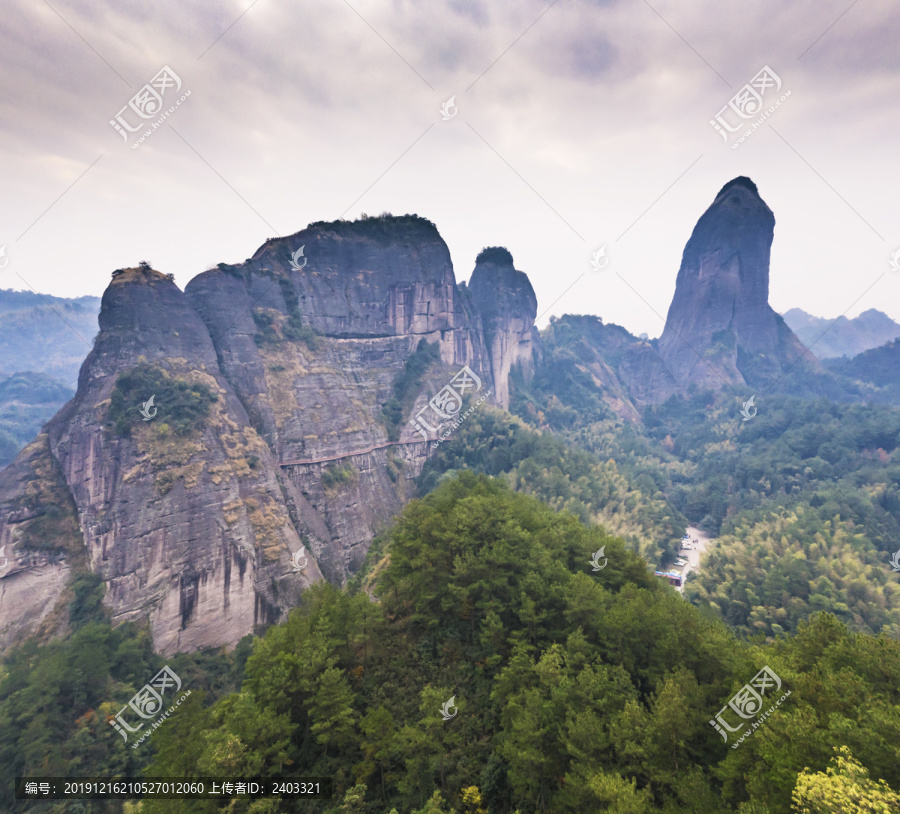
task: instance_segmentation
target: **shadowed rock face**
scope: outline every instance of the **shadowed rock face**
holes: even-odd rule
[[[481,253],[467,287],[471,300],[481,317],[487,349],[499,404],[505,408],[509,408],[509,372],[514,365],[520,365],[526,378],[534,374],[534,354],[537,337],[534,321],[537,313],[537,299],[526,273],[514,269],[512,257],[507,250],[494,247]]]
[[[102,300],[99,338],[82,367],[77,395],[47,426],[49,446],[75,504],[90,570],[105,577],[108,603],[118,621],[137,618],[148,613],[156,647],[165,652],[231,643],[257,626],[281,617],[285,604],[296,602],[305,586],[322,577],[314,561],[303,575],[292,574],[289,556],[303,545],[284,505],[277,463],[248,420],[244,407],[221,372],[209,333],[182,293],[166,276],[148,269],[128,269],[114,277]],[[158,365],[173,377],[208,386],[218,398],[200,432],[185,439],[167,430],[165,401],[158,403],[159,417],[151,422],[136,420],[128,437],[122,437],[110,428],[107,410],[117,376],[142,362]]]
[[[443,389],[462,365],[470,365],[488,389],[529,351],[536,301],[525,276],[509,267],[515,285],[505,283],[506,269],[483,291],[501,306],[487,311],[492,335],[485,337],[480,307],[466,290],[457,289],[447,247],[430,221],[407,216],[313,225],[291,237],[267,241],[248,262],[200,273],[182,293],[166,275],[144,267],[117,272],[103,297],[98,340],[81,369],[77,394],[0,476],[0,647],[38,630],[63,630],[61,598],[73,570],[88,568],[106,581],[106,603],[117,621],[148,617],[156,649],[165,654],[233,643],[260,626],[282,619],[310,583],[324,578],[341,585],[361,564],[372,539],[413,495],[429,446],[407,421]],[[138,412],[149,391],[128,406],[129,432],[122,434],[113,421],[111,398],[117,382],[143,364],[162,372],[167,379],[204,387],[216,397],[206,417],[184,437],[168,426],[165,399],[156,394],[157,417],[143,422]],[[397,394],[405,364],[422,339],[437,345],[439,358],[404,395],[403,424],[391,425],[382,408]],[[305,545],[304,567],[295,571],[290,557]]]
[[[754,183],[748,178],[738,177],[725,185],[698,222],[685,248],[665,329],[659,341],[659,352],[679,387],[685,389],[691,384],[717,388],[727,384],[757,384],[776,377],[804,353],[805,348],[768,304],[770,250],[773,238],[775,221],[773,213],[760,197]]]

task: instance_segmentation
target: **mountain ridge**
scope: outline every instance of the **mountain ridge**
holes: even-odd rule
[[[653,407],[710,389],[747,397],[755,389],[775,387],[835,399],[891,398],[881,361],[871,370],[826,371],[768,304],[768,258],[776,221],[751,180],[740,176],[722,187],[686,242],[665,332],[649,342],[591,315],[553,318],[542,337],[533,326],[538,304],[530,282],[506,249],[491,246],[478,255],[468,284],[457,283],[448,248],[432,222],[414,215],[314,223],[288,237],[269,239],[241,264],[221,264],[192,278],[184,290],[147,264],[115,271],[102,299],[99,336],[80,369],[77,393],[0,476],[0,541],[9,563],[0,574],[0,648],[52,623],[71,574],[90,570],[106,582],[106,603],[114,620],[147,619],[155,648],[164,653],[226,645],[282,619],[312,584],[324,580],[342,586],[362,566],[371,543],[417,493],[417,480],[441,431],[480,401],[537,418],[537,426],[570,428],[611,420],[638,425]],[[47,523],[57,528],[65,545],[46,544]]]
[[[808,348],[820,359],[852,358],[863,352],[886,344],[900,336],[900,325],[881,311],[871,308],[850,319],[842,315],[836,318],[817,317],[799,308],[793,308],[781,315],[788,325]]]
[[[218,266],[193,278],[182,293],[169,276],[144,265],[116,271],[102,298],[99,336],[80,370],[77,395],[47,424],[45,433],[0,475],[0,540],[11,563],[0,576],[0,642],[7,643],[36,630],[48,617],[70,570],[71,551],[43,551],[36,536],[46,508],[35,507],[24,484],[57,471],[72,505],[58,509],[83,537],[87,567],[107,583],[106,603],[117,621],[148,617],[155,647],[163,653],[234,643],[243,636],[282,618],[309,585],[324,578],[341,585],[360,565],[372,540],[412,496],[429,444],[409,421],[415,415],[436,426],[463,406],[448,388],[463,367],[476,375],[468,380],[502,406],[507,394],[496,391],[496,377],[507,375],[521,342],[529,354],[535,304],[512,266],[481,268],[475,294],[457,286],[447,248],[433,224],[416,216],[385,217],[314,224],[289,237],[266,241],[244,264]],[[423,348],[433,348],[408,398],[399,391],[407,362]],[[384,406],[399,396],[410,412],[387,415]],[[139,408],[153,396],[157,412],[142,421]],[[291,563],[302,546],[309,561],[299,572]],[[30,571],[32,592],[14,588]],[[485,340],[482,318],[491,321],[491,343]],[[505,285],[509,268],[520,286]]]

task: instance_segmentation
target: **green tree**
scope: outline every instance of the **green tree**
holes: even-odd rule
[[[311,724],[310,730],[318,743],[324,745],[326,756],[331,748],[342,749],[355,740],[356,714],[353,708],[354,694],[342,670],[336,667],[330,667],[314,680],[310,697],[306,702]]]
[[[812,773],[807,768],[799,775],[792,796],[793,810],[799,814],[893,814],[900,809],[900,795],[892,790],[883,780],[875,781],[870,779],[868,770],[854,758],[847,746],[835,747],[836,753],[825,772]]]

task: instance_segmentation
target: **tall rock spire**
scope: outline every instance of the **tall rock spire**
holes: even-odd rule
[[[775,220],[773,213],[761,198],[753,181],[741,175],[725,184],[697,224],[685,248],[666,325],[659,342],[659,353],[681,389],[693,384],[705,387],[720,387],[724,384],[757,384],[772,380],[794,363],[806,351],[802,344],[768,303],[770,250],[773,239]]]
[[[512,255],[505,248],[493,247],[482,250],[476,259],[476,265],[468,285],[468,290],[483,322],[484,335],[498,402],[504,408],[510,408],[509,375],[513,366],[519,364],[526,378],[532,376],[537,332],[534,323],[537,312],[537,299],[527,275],[514,268]]]

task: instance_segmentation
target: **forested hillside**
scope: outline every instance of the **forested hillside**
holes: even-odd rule
[[[496,812],[791,812],[791,797],[804,804],[840,791],[894,805],[899,784],[900,646],[894,639],[854,634],[828,614],[799,624],[797,636],[769,645],[743,643],[720,622],[709,619],[648,573],[645,564],[620,541],[484,476],[461,472],[409,508],[371,551],[367,569],[348,592],[318,584],[284,623],[231,656],[195,654],[171,661],[192,695],[140,749],[125,748],[106,721],[162,663],[133,625],[112,631],[97,606],[96,581],[77,585],[72,608],[76,631],[66,643],[17,650],[0,684],[0,764],[5,795],[15,774],[145,773],[159,775],[317,775],[335,778],[336,798],[327,802],[264,801],[230,808],[236,812]],[[710,723],[734,694],[766,667],[780,679],[783,702],[743,741],[724,741]],[[141,813],[218,811],[214,802],[144,802]],[[590,554],[602,546],[609,563],[596,573],[589,566]],[[844,810],[815,804],[804,811],[825,812]]]
[[[769,637],[798,629],[798,622],[823,609],[832,612],[858,631],[900,633],[900,586],[889,560],[900,547],[900,410],[891,406],[841,403],[822,398],[800,398],[783,392],[761,393],[754,400],[759,411],[752,420],[741,420],[741,399],[728,391],[702,391],[643,409],[641,422],[622,421],[597,401],[596,390],[583,367],[571,358],[581,336],[565,330],[569,317],[555,324],[542,371],[529,386],[519,377],[513,408],[526,420],[605,460],[614,460],[618,472],[643,494],[653,495],[719,540],[698,571],[690,575],[684,595],[744,633],[762,633]],[[556,355],[570,363],[556,365]]]
[[[624,540],[628,546],[652,564],[673,558],[687,522],[686,518],[668,502],[652,480],[642,479],[639,486],[622,474],[614,458],[600,458],[566,443],[558,437],[529,428],[524,422],[499,410],[484,408],[475,412],[447,443],[442,444],[427,461],[419,481],[419,492],[424,495],[451,473],[463,469],[502,477],[517,491],[533,495],[557,510],[569,511],[587,524],[597,524]]]

